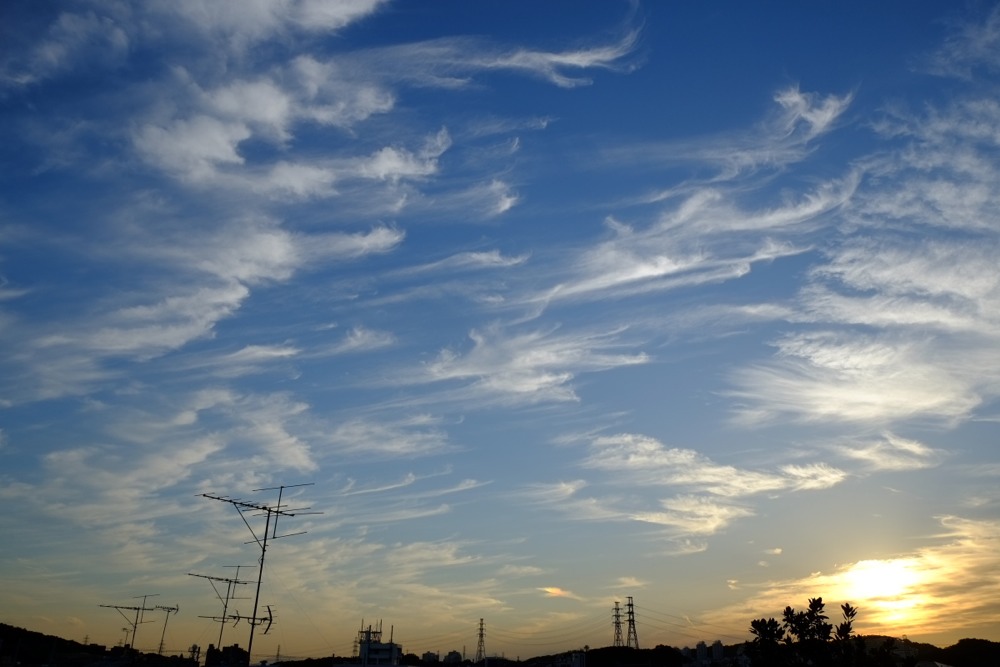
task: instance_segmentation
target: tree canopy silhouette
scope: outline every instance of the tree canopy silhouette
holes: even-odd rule
[[[788,667],[803,665],[812,665],[816,667],[873,667],[896,664],[892,661],[891,650],[868,652],[863,639],[854,634],[853,624],[859,610],[848,603],[841,605],[842,621],[834,627],[825,612],[825,605],[821,597],[808,599],[808,607],[800,612],[789,606],[784,609],[780,624],[774,617],[751,620],[750,631],[754,638],[750,643],[748,650],[753,666]]]

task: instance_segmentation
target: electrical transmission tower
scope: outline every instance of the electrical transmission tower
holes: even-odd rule
[[[627,637],[626,646],[638,649],[639,645],[637,637],[635,622],[634,605],[632,595],[627,598]]]
[[[208,580],[217,596],[223,607],[221,616],[217,617],[202,617],[205,618],[210,618],[220,623],[220,629],[218,642],[216,646],[221,650],[222,644],[223,631],[226,623],[230,620],[238,623],[239,617],[238,613],[233,617],[229,617],[228,610],[230,600],[243,599],[235,597],[235,586],[247,584],[251,582],[239,580],[239,569],[246,566],[226,566],[236,568],[236,574],[234,578],[226,578],[190,573],[189,576],[194,576]],[[226,583],[226,591],[224,596],[220,591],[215,582]]]
[[[267,607],[267,616],[258,616],[260,590],[263,577],[265,558],[268,541],[305,533],[307,531],[277,535],[277,527],[279,516],[291,517],[309,514],[320,514],[320,512],[311,512],[309,507],[291,508],[282,504],[282,497],[285,489],[312,485],[312,483],[253,489],[254,492],[278,490],[278,501],[273,505],[256,502],[250,502],[209,493],[199,494],[204,497],[228,503],[235,507],[254,539],[260,550],[258,574],[253,613],[248,617],[235,616],[235,622],[246,620],[250,627],[247,651],[248,661],[252,661],[252,648],[255,628],[259,625],[266,624],[265,635],[273,622],[273,616],[270,606]],[[265,518],[263,533],[259,536],[246,518],[247,514]]]
[[[484,621],[481,617],[479,624],[478,638],[477,653],[474,661],[476,664],[485,660],[485,644],[484,625]]]
[[[613,647],[619,647],[624,646],[624,642],[622,636],[621,616],[620,612],[619,601],[615,601],[613,612],[613,622],[614,634]]]
[[[151,621],[144,620],[144,611],[154,611],[157,607],[145,607],[147,598],[156,596],[157,594],[150,595],[136,596],[135,600],[141,597],[143,601],[141,605],[137,606],[105,605],[98,605],[107,608],[113,608],[117,610],[129,625],[129,627],[123,629],[126,633],[126,641],[128,636],[128,630],[131,629],[132,638],[129,644],[134,651],[135,647],[135,638],[138,625]],[[129,618],[123,611],[135,611],[134,620]]]

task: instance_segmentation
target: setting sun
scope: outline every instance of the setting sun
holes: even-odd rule
[[[855,600],[879,600],[899,597],[908,594],[921,578],[915,567],[914,561],[907,559],[897,559],[888,561],[874,560],[866,560],[856,563],[842,574],[843,598]]]
[[[918,559],[900,559],[887,560],[866,560],[857,562],[844,570],[835,577],[836,597],[866,609],[866,619],[870,624],[896,626],[902,623],[912,623],[919,617],[922,598],[920,588],[927,578],[921,571]]]

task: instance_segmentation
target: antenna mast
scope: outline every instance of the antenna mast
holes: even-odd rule
[[[147,598],[156,596],[159,594],[149,594],[151,595],[136,596],[135,600],[141,597],[143,601],[140,606],[98,605],[106,608],[115,608],[130,626],[132,634],[130,645],[133,650],[135,649],[135,638],[138,625],[149,621],[144,621],[144,611],[154,611],[156,607],[149,608],[145,606]],[[134,621],[124,614],[126,610],[131,611],[135,611],[135,616]]]
[[[289,508],[282,504],[282,496],[285,489],[313,485],[310,483],[293,485],[284,485],[253,490],[254,492],[278,490],[278,502],[272,505],[256,502],[250,502],[210,493],[198,494],[204,497],[228,503],[235,507],[260,549],[259,565],[253,613],[250,617],[235,616],[237,623],[242,617],[250,626],[250,631],[247,650],[248,662],[252,660],[252,647],[255,628],[259,625],[266,623],[265,635],[274,619],[271,609],[268,605],[268,616],[258,617],[259,599],[268,540],[278,539],[306,533],[306,531],[277,535],[277,523],[280,516],[291,517],[308,514],[320,514],[320,512],[311,512],[309,507],[297,508]],[[265,524],[262,536],[258,536],[246,518],[246,513],[265,517]]]
[[[165,634],[168,620],[171,613],[179,613],[179,604],[171,607],[156,605],[156,609],[165,611],[166,613],[163,629],[161,634],[161,638],[157,653],[157,655],[162,655],[164,644]]]
[[[231,600],[239,599],[234,594],[236,585],[244,585],[250,583],[249,581],[242,581],[238,579],[239,575],[239,569],[246,566],[226,566],[236,568],[236,575],[233,579],[190,573],[189,576],[194,576],[208,580],[223,606],[222,617],[203,617],[206,618],[212,618],[220,623],[220,631],[217,646],[221,651],[222,645],[222,638],[225,625],[228,620],[240,620],[237,618],[230,618],[228,615],[228,607]],[[225,596],[221,594],[215,582],[222,582],[227,584]]]

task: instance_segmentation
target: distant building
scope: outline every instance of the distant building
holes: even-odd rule
[[[211,643],[206,652],[205,663],[205,667],[242,667],[249,663],[249,655],[246,650],[240,648],[238,644],[234,644],[230,646],[217,649]]]
[[[366,628],[362,627],[358,634],[358,656],[362,666],[395,666],[400,664],[402,653],[402,649],[400,645],[393,642],[391,638],[389,642],[382,642],[381,620],[375,628],[370,625]]]
[[[724,646],[720,640],[716,640],[712,645],[711,650],[712,660],[716,662],[721,662],[724,657]]]
[[[423,654],[421,658],[422,662],[426,664],[436,663],[440,662],[440,657],[438,653],[428,651]]]
[[[453,650],[447,654],[443,660],[444,664],[459,664],[463,662],[463,657],[461,653],[457,651]]]

